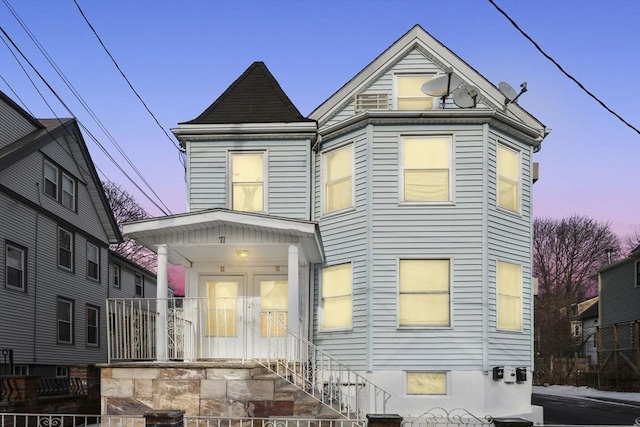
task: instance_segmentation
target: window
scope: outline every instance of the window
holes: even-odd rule
[[[87,305],[86,310],[86,344],[89,346],[99,346],[99,308],[94,306]]]
[[[44,163],[44,193],[57,200],[58,200],[58,168],[46,160]]]
[[[431,79],[434,75],[424,74],[408,74],[404,75],[396,75],[397,93],[397,110],[429,110],[433,108],[433,98],[423,93],[421,89],[422,85]]]
[[[352,328],[352,265],[349,263],[322,268],[322,328],[328,329],[347,328]]]
[[[5,248],[6,260],[6,287],[24,291],[26,290],[26,258],[27,252],[25,247],[11,243],[6,243]]]
[[[74,301],[62,298],[57,298],[57,320],[58,324],[57,331],[58,337],[57,339],[58,343],[71,344],[73,343],[74,335]]]
[[[111,270],[112,272],[112,283],[114,287],[120,289],[121,287],[121,268],[120,266],[116,264],[112,264]]]
[[[261,153],[231,153],[231,160],[232,192],[232,210],[251,212],[264,212],[264,155]]]
[[[87,241],[87,277],[94,280],[99,280],[100,252],[99,247]]]
[[[502,208],[517,212],[519,209],[518,197],[519,199],[519,156],[517,152],[502,145],[498,145],[497,153],[498,195],[498,206]]]
[[[67,270],[73,270],[74,254],[74,239],[72,233],[60,227],[58,230],[58,266]]]
[[[419,137],[403,137],[401,142],[402,170],[400,180],[400,186],[401,202],[418,202],[447,201],[451,200],[450,181],[452,137],[443,136],[423,136]]]
[[[27,365],[14,365],[13,368],[13,375],[24,376],[29,375],[29,366]]]
[[[522,317],[521,313],[522,307],[522,302],[521,267],[515,264],[497,261],[497,325],[498,329],[511,330],[520,330],[522,326]]]
[[[56,378],[68,378],[69,376],[69,370],[67,366],[56,366]]]
[[[353,144],[348,146],[323,154],[324,176],[324,213],[329,213],[345,209],[353,206]]]
[[[640,287],[640,261],[638,261],[635,263],[636,275],[636,281],[635,285],[636,287]]]
[[[72,210],[75,210],[76,183],[74,179],[63,172],[62,177],[62,199],[61,201],[64,206]]]
[[[398,322],[400,327],[446,326],[450,326],[450,260],[400,260],[399,267],[399,281]]]
[[[412,395],[447,395],[447,372],[407,372],[406,381],[407,379],[407,394]]]
[[[580,321],[571,321],[571,333],[573,338],[581,338],[582,336],[582,322]]]
[[[49,161],[45,160],[44,165],[44,193],[56,200],[69,209],[75,211],[76,206],[77,180],[70,174],[65,172],[60,168]]]
[[[135,273],[134,284],[135,282],[135,296],[142,297],[144,297],[144,278],[141,274]]]

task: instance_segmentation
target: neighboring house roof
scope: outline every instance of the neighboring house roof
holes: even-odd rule
[[[122,236],[108,201],[85,142],[77,123],[76,119],[68,118],[44,119],[35,119],[18,106],[12,101],[7,103],[14,108],[18,108],[20,113],[28,116],[29,121],[37,123],[39,129],[27,135],[0,149],[0,171],[40,149],[44,146],[53,142],[60,136],[69,136],[76,144],[72,148],[71,154],[76,162],[80,162],[85,166],[79,168],[81,178],[87,185],[87,190],[108,238],[110,244],[122,242]],[[9,99],[0,90],[0,98],[5,101]]]
[[[605,266],[598,270],[598,273],[602,273],[618,267],[625,264],[630,262],[634,262],[640,260],[640,246],[635,249],[626,257],[614,263]]]
[[[284,123],[313,121],[304,117],[290,100],[263,62],[254,62],[220,97],[195,119],[180,124],[219,124],[242,123],[271,123],[275,122]]]
[[[597,300],[596,302],[591,305],[579,315],[578,319],[583,320],[591,318],[597,318],[599,315],[599,310],[598,308],[599,304]]]
[[[114,260],[118,264],[123,265],[123,264],[136,271],[149,277],[151,277],[155,280],[157,280],[157,274],[145,268],[125,257],[117,253],[110,249],[109,252],[109,257]]]
[[[507,121],[513,127],[524,126],[528,134],[534,135],[535,145],[539,144],[549,132],[542,123],[516,103],[511,103],[504,109],[505,97],[498,88],[441,43],[424,30],[420,25],[416,25],[375,59],[360,72],[312,112],[309,117],[318,121],[320,127],[342,108],[352,101],[355,95],[364,90],[413,49],[418,49],[434,63],[444,69],[449,66],[466,82],[478,87],[484,101],[494,106],[496,118]],[[427,113],[438,117],[447,114],[462,114],[469,115],[469,110],[455,109],[445,111],[435,110],[422,112],[424,117]],[[372,111],[361,114],[374,114]]]

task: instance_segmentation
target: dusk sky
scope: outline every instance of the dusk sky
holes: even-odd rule
[[[365,1],[117,1],[76,0],[90,22],[138,93],[171,137],[170,129],[201,114],[253,61],[263,61],[304,116],[320,104],[417,23],[497,86],[503,80],[517,88],[525,80],[529,87],[518,103],[552,130],[533,160],[540,163],[540,179],[534,186],[534,216],[558,218],[579,214],[610,223],[621,238],[640,231],[640,135],[598,104],[535,49],[488,0],[458,1],[431,0]],[[73,0],[0,0],[0,25],[79,119],[133,178],[145,187],[103,132],[54,71],[14,17],[11,8],[40,43],[173,214],[187,211],[184,171],[175,148],[120,75],[80,13]],[[518,1],[494,0],[509,16],[570,74],[635,128],[640,128],[640,0],[580,1],[560,0]],[[38,118],[54,117],[7,47],[8,39],[2,33],[0,47],[0,89]],[[102,178],[114,181],[131,192],[153,217],[162,215],[109,160],[85,132],[85,138]],[[59,118],[69,114],[21,57],[20,61]]]

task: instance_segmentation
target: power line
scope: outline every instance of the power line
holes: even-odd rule
[[[89,27],[115,66],[127,83],[131,89],[157,124],[164,133],[171,143],[182,153],[183,150],[179,147],[162,126],[159,121],[149,108],[138,92],[135,89],[118,64],[97,33],[95,29],[86,16],[77,1],[78,0],[73,0],[79,11],[82,16]]]
[[[640,130],[629,123],[609,107],[595,95],[587,89],[586,89],[584,85],[566,71],[564,69],[560,64],[544,51],[542,49],[533,39],[518,26],[517,23],[492,0],[488,0],[524,37],[530,41],[540,53],[553,63],[564,75],[574,82],[586,93],[595,100],[603,107],[626,125],[635,131],[640,135]]]
[[[11,13],[47,60],[72,93],[93,119],[136,174],[166,209],[171,212],[147,180],[138,169],[100,120],[80,94],[51,57],[34,35],[11,6],[7,0],[2,0]]]
[[[0,26],[0,30],[6,38],[30,66],[47,87],[51,91],[61,104],[85,131],[107,157],[140,192],[155,206],[166,215],[170,215],[152,199],[148,195],[122,168],[115,160],[106,149],[88,129],[81,123],[62,99],[28,59],[6,32],[3,27]],[[33,82],[24,68],[18,61],[21,67],[44,101],[51,110],[54,115],[66,130],[65,124],[56,116],[54,111],[51,106],[47,103],[44,97]],[[71,135],[71,131],[66,131]]]

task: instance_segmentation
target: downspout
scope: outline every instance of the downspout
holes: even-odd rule
[[[483,197],[482,216],[481,226],[482,244],[481,268],[482,272],[481,290],[482,296],[482,315],[481,319],[482,335],[482,369],[485,374],[489,371],[488,364],[488,289],[489,285],[488,268],[488,186],[488,177],[489,171],[488,158],[489,132],[488,123],[483,124],[482,142],[483,146],[482,155],[482,165],[483,169],[482,190]]]

